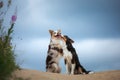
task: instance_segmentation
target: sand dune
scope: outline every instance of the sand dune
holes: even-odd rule
[[[53,73],[43,72],[38,71],[34,70],[29,70],[23,69],[25,70],[19,70],[15,72],[16,77],[25,79],[26,80],[120,80],[120,70],[112,71],[97,72],[92,74],[82,75],[74,75],[60,74]]]

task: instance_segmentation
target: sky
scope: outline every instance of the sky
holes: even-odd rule
[[[120,70],[120,48],[119,50],[120,44],[120,1],[118,0],[13,0],[13,4],[10,9],[6,17],[6,19],[5,23],[7,23],[10,21],[7,19],[14,11],[16,5],[17,7],[17,19],[16,23],[14,27],[13,41],[13,45],[16,45],[15,51],[17,55],[17,61],[19,65],[23,68],[45,71],[45,62],[47,54],[48,47],[50,40],[50,35],[48,31],[50,29],[54,30],[61,29],[62,33],[69,36],[71,38],[76,42],[73,45],[79,57],[80,62],[86,69],[87,70],[97,71],[112,70]],[[64,61],[62,58],[60,61],[60,65],[62,68],[62,72],[65,73],[65,68]]]

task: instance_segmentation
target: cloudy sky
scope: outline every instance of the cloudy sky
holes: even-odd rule
[[[14,29],[13,40],[13,44],[17,45],[16,46],[16,50],[15,51],[18,56],[17,59],[18,63],[21,64],[22,69],[23,68],[34,69],[36,70],[45,71],[45,61],[47,54],[48,45],[50,40],[50,36],[48,30],[51,29],[55,30],[60,29],[62,30],[62,33],[67,35],[72,38],[75,42],[73,45],[75,48],[79,57],[79,59],[82,65],[88,70],[98,71],[109,70],[113,70],[120,69],[120,48],[119,50],[120,44],[120,1],[118,0],[16,0],[13,2],[13,6],[9,12],[10,13],[12,13],[16,5],[17,5],[18,11],[17,16],[17,20]],[[62,68],[62,72],[65,72],[65,68],[63,59],[61,59],[60,64]]]

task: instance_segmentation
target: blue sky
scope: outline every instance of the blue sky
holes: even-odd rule
[[[88,70],[98,71],[109,70],[113,70],[120,69],[120,48],[119,50],[120,44],[120,1],[118,0],[14,0],[13,5],[9,11],[8,16],[6,17],[9,17],[9,13],[11,14],[13,11],[15,6],[17,5],[18,10],[17,19],[14,29],[13,40],[13,44],[16,44],[16,49],[15,51],[17,55],[18,55],[17,60],[21,65],[22,68],[34,69],[36,70],[45,71],[45,61],[47,54],[48,45],[50,40],[50,36],[48,30],[51,29],[55,30],[60,29],[62,30],[62,33],[67,35],[72,38],[75,42],[73,45],[75,47],[79,57],[79,59],[82,65]],[[62,68],[62,72],[65,72],[65,68],[64,64],[63,59],[61,59],[60,64]],[[6,20],[6,22],[8,22],[7,18]]]

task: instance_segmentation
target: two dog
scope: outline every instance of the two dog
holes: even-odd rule
[[[63,56],[66,68],[66,73],[69,74],[89,74],[90,72],[91,71],[86,71],[84,67],[80,64],[79,59],[78,57],[75,49],[72,45],[73,42],[74,44],[74,41],[68,37],[69,36],[63,35],[61,34],[61,30],[56,31],[50,30],[49,30],[51,37],[49,46],[48,51],[47,57],[46,60],[46,70],[47,72],[60,73],[61,71],[61,69],[59,65],[59,61]]]

